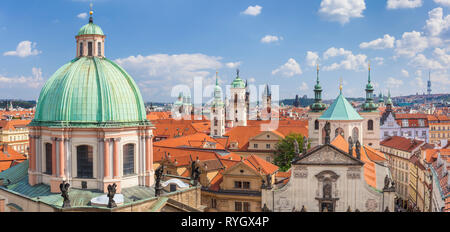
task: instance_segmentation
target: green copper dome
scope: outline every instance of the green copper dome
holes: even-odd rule
[[[79,30],[78,35],[78,36],[85,35],[104,35],[104,34],[101,28],[97,25],[92,22],[89,23],[85,25]]]
[[[232,88],[245,88],[245,82],[239,77],[237,77],[232,83]]]
[[[363,120],[363,119],[356,111],[348,101],[343,95],[342,92],[340,94],[330,107],[327,109],[319,119],[320,120]]]
[[[46,83],[41,91],[34,120],[32,121],[31,126],[74,127],[116,127],[146,125],[151,125],[146,119],[146,112],[141,94],[134,80],[127,74],[125,70],[113,62],[105,58],[93,57],[81,57],[73,60],[59,69]]]

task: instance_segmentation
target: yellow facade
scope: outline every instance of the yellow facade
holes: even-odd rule
[[[21,124],[14,123],[14,126],[7,126],[1,127],[0,125],[0,143],[5,143],[10,147],[16,151],[20,153],[28,155],[29,143],[29,130],[27,126],[27,122],[23,123],[19,123]],[[4,124],[9,123],[8,121]]]
[[[429,138],[430,143],[435,144],[442,140],[450,140],[450,122],[440,122],[438,123],[429,123],[430,139]]]

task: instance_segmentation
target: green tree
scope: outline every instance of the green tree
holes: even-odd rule
[[[303,135],[299,134],[291,133],[283,139],[279,141],[276,145],[276,149],[274,162],[280,169],[280,171],[285,172],[289,170],[290,169],[292,160],[296,157],[295,151],[294,140],[297,140],[299,146],[299,150],[301,154],[302,153],[304,148],[303,147]],[[310,147],[310,143],[308,142],[307,151]]]

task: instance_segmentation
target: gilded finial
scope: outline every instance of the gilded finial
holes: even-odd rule
[[[370,72],[371,68],[371,64],[369,60],[368,65],[368,69]]]
[[[342,85],[343,81],[342,77],[340,77],[340,86],[339,84],[340,93],[342,93],[343,87],[343,83]]]
[[[90,3],[90,13],[89,11],[90,17],[89,22],[92,23],[93,23],[93,3]]]

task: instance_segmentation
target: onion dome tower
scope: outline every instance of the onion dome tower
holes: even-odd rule
[[[230,102],[232,110],[231,110],[230,114],[230,118],[232,118],[233,122],[232,127],[239,126],[247,126],[247,108],[245,99],[246,93],[246,89],[245,82],[240,78],[239,73],[239,68],[237,71],[237,75],[234,81],[232,82],[230,90],[231,97]]]
[[[321,97],[322,92],[322,88],[320,84],[319,77],[319,65],[317,65],[317,77],[316,84],[314,89],[315,97],[315,102],[312,104],[311,109],[314,112],[321,112],[325,110],[326,109],[326,105],[323,103],[322,102],[322,95]]]
[[[89,23],[81,28],[75,38],[77,45],[76,58],[61,67],[45,84],[41,91],[36,109],[35,117],[30,124],[30,154],[29,181],[30,185],[43,184],[50,185],[52,192],[59,192],[59,184],[63,181],[69,182],[72,188],[87,189],[95,189],[106,192],[109,184],[116,183],[118,193],[123,188],[136,186],[150,186],[154,183],[153,172],[152,125],[146,118],[146,112],[143,99],[138,87],[132,77],[121,67],[105,57],[105,36],[101,28],[94,23],[92,9],[90,13]]]
[[[368,79],[368,83],[367,83],[365,91],[366,91],[366,100],[364,104],[362,105],[362,109],[364,112],[368,112],[377,111],[378,107],[379,106],[375,103],[374,102],[374,96],[373,94],[374,90],[373,86],[371,82],[371,78],[370,74],[371,70],[370,63],[369,65],[368,72],[369,70]]]
[[[222,137],[225,133],[225,114],[224,103],[222,100],[222,90],[220,86],[219,85],[218,78],[218,74],[216,71],[216,85],[214,89],[214,98],[212,103],[210,112],[211,128],[210,135],[214,137]]]

